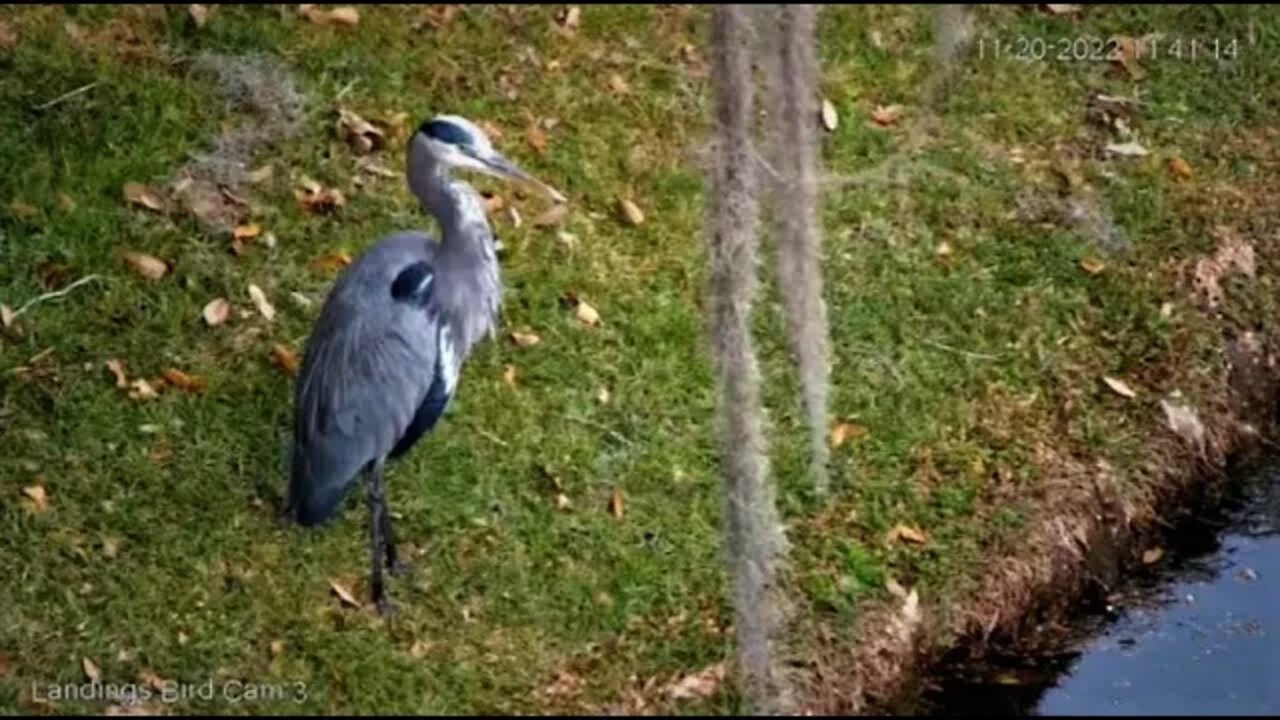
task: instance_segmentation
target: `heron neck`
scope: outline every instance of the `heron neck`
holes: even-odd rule
[[[409,160],[408,179],[411,190],[419,200],[424,210],[436,219],[440,229],[442,243],[454,256],[488,260],[495,254],[483,204],[478,195],[462,184],[453,182],[447,168],[427,152],[412,152]]]

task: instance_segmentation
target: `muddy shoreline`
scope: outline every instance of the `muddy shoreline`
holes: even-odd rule
[[[1060,656],[1078,631],[1077,620],[1100,606],[1128,572],[1142,568],[1143,550],[1170,542],[1171,534],[1223,506],[1231,496],[1231,479],[1256,469],[1267,447],[1274,448],[1278,429],[1276,408],[1280,398],[1274,340],[1249,334],[1224,341],[1220,389],[1213,407],[1196,408],[1205,432],[1201,443],[1190,442],[1168,430],[1153,435],[1139,470],[1141,493],[1123,490],[1106,461],[1062,457],[1052,448],[1044,448],[1046,465],[1058,469],[1018,551],[989,560],[977,590],[946,605],[924,605],[918,623],[905,619],[900,607],[870,609],[858,622],[858,648],[825,647],[821,673],[808,673],[801,683],[801,712],[820,714],[918,714],[926,711],[925,695],[940,677],[964,667],[977,667],[994,658],[1015,655]]]

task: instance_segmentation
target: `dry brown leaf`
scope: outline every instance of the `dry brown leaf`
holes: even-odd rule
[[[504,384],[513,389],[516,388],[517,369],[514,365],[508,364],[504,366],[502,377]]]
[[[196,393],[201,392],[205,389],[206,384],[204,380],[197,376],[192,376],[174,368],[170,368],[164,371],[163,376],[166,382],[175,387],[186,392]]]
[[[840,422],[835,425],[830,432],[830,443],[833,448],[838,448],[847,442],[861,437],[867,434],[868,430],[865,426],[857,423]]]
[[[255,223],[244,224],[234,227],[232,233],[234,240],[241,242],[249,241],[261,235],[262,231],[261,227]]]
[[[563,204],[557,204],[530,220],[535,227],[548,227],[556,225],[562,222],[568,215],[569,211],[567,205]]]
[[[131,251],[125,251],[121,253],[122,259],[140,276],[149,280],[160,280],[168,273],[169,267],[163,260],[147,254]]]
[[[837,111],[834,105],[829,99],[823,98],[821,105],[821,120],[824,128],[828,131],[833,131],[837,129],[838,125],[838,116]]]
[[[116,387],[120,389],[126,389],[129,385],[123,362],[118,359],[113,358],[105,361],[105,366],[114,378]]]
[[[203,28],[207,22],[209,17],[209,9],[206,5],[198,4],[191,4],[188,8],[189,14],[197,28]]]
[[[1082,10],[1082,5],[1076,4],[1047,4],[1043,7],[1052,15],[1066,15],[1078,13]]]
[[[345,206],[346,202],[345,196],[336,188],[324,189],[319,183],[305,176],[299,180],[299,187],[295,189],[295,197],[300,207],[306,212],[328,212]]]
[[[909,526],[904,524],[898,524],[891,529],[886,537],[888,543],[903,542],[919,545],[923,545],[927,543],[927,538],[923,531],[913,526]]]
[[[539,153],[544,153],[547,146],[547,137],[541,128],[536,124],[531,124],[526,128],[525,137],[530,146]]]
[[[221,325],[229,318],[231,311],[231,305],[227,299],[219,297],[209,302],[202,310],[202,316],[206,324],[211,327],[215,327]]]
[[[136,379],[130,383],[129,398],[136,400],[150,400],[158,397],[159,395],[154,386],[147,379]]]
[[[0,20],[0,51],[6,51],[14,49],[17,45],[19,38],[17,32],[6,22]]]
[[[898,105],[888,105],[890,106],[877,105],[871,113],[871,118],[874,123],[882,127],[886,127],[896,124],[903,114],[903,108]]]
[[[568,37],[572,37],[576,32],[580,24],[581,11],[579,6],[574,5],[567,8],[557,17],[557,26],[562,35]]]
[[[11,307],[5,304],[0,304],[0,327],[7,329],[13,326],[16,319],[16,313]]]
[[[24,220],[32,218],[39,214],[39,209],[27,203],[16,200],[10,203],[8,207],[11,215],[18,219]]]
[[[599,313],[596,309],[584,301],[579,300],[576,305],[575,312],[575,318],[587,326],[595,326],[599,324],[601,320]]]
[[[1123,157],[1144,157],[1149,154],[1149,150],[1145,147],[1136,141],[1128,141],[1123,143],[1111,143],[1106,145],[1104,149],[1109,153]]]
[[[1080,262],[1081,268],[1090,275],[1098,275],[1106,268],[1105,263],[1098,259],[1093,257],[1085,257]]]
[[[699,672],[685,677],[673,683],[666,688],[666,695],[672,699],[677,700],[700,698],[705,699],[714,695],[726,677],[726,667],[724,663],[717,663]]]
[[[93,683],[99,683],[101,680],[101,672],[98,666],[93,661],[86,657],[82,657],[82,668],[87,678]]]
[[[623,198],[619,204],[622,213],[627,222],[634,226],[639,226],[645,222],[645,215],[637,205],[629,199]]]
[[[274,174],[274,168],[272,164],[268,164],[251,171],[248,175],[248,179],[250,183],[255,185],[263,183],[271,179]]]
[[[624,497],[619,487],[614,485],[608,506],[608,510],[613,517],[618,520],[622,520],[625,514]]]
[[[44,485],[35,485],[24,487],[22,491],[24,496],[29,500],[35,510],[41,512],[47,510],[48,506],[48,496]]]
[[[360,605],[348,588],[334,579],[330,579],[329,584],[332,591],[339,599],[341,603],[353,607],[359,607]]]
[[[1103,375],[1103,381],[1112,391],[1121,396],[1127,398],[1132,399],[1137,397],[1136,393],[1128,384],[1121,380]]]
[[[299,369],[299,362],[295,353],[286,347],[280,344],[275,344],[272,349],[272,358],[275,364],[282,370],[290,375],[296,375]]]
[[[354,7],[347,6],[334,9],[329,12],[329,23],[347,26],[354,26],[359,24],[360,18],[358,10]]]
[[[602,386],[597,392],[596,397],[597,402],[603,405],[610,403],[611,395],[609,389]]]
[[[120,539],[112,536],[103,537],[102,544],[102,552],[103,556],[109,559],[114,559],[118,555]]]
[[[126,201],[131,204],[140,206],[158,212],[164,211],[164,204],[162,200],[154,190],[143,184],[135,182],[127,182],[124,186],[123,191]]]
[[[320,257],[312,261],[311,266],[314,270],[326,272],[333,272],[350,265],[353,260],[350,254],[345,251],[340,251]]]
[[[950,257],[953,253],[953,247],[949,242],[944,240],[937,245],[934,252],[936,257],[941,258],[945,258]]]
[[[166,686],[171,682],[159,676],[155,672],[148,668],[144,668],[138,672],[137,679],[141,684],[149,687],[158,692],[165,692]]]
[[[609,89],[613,92],[620,95],[629,94],[631,90],[630,86],[620,74],[614,73],[609,76],[608,85]]]
[[[248,285],[248,292],[259,313],[269,322],[273,321],[275,317],[275,308],[269,301],[261,288],[254,284]]]
[[[563,493],[557,493],[555,500],[556,508],[562,510],[567,510],[572,507],[572,503],[568,496]]]
[[[1151,565],[1156,563],[1163,557],[1164,553],[1163,549],[1156,547],[1145,551],[1142,556],[1142,562],[1147,565]]]
[[[279,657],[285,652],[285,645],[284,641],[276,639],[270,642],[269,647],[269,651],[272,657]]]
[[[339,109],[339,115],[336,125],[336,131],[339,138],[345,141],[357,152],[361,154],[367,154],[385,147],[386,140],[384,133],[379,129],[355,113],[345,109]]]
[[[1170,172],[1176,180],[1182,181],[1189,180],[1193,174],[1192,168],[1186,160],[1179,156],[1175,156],[1169,160],[1168,167]]]
[[[511,337],[516,346],[523,348],[531,347],[538,344],[541,340],[539,336],[527,330],[518,330],[511,333]]]

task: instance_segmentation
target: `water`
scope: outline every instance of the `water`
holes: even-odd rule
[[[1084,636],[1059,653],[1035,657],[1005,657],[954,674],[927,703],[936,714],[953,715],[1003,714],[1008,715],[1280,715],[1280,468],[1273,468],[1246,482],[1241,505],[1212,523],[1177,534],[1187,544],[1153,564],[1153,570],[1110,598],[1106,613],[1081,619],[1076,635]]]

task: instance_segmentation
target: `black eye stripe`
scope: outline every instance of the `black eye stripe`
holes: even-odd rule
[[[433,120],[424,123],[418,130],[426,136],[439,141],[459,146],[469,146],[473,143],[470,134],[464,129],[450,122],[441,120]]]

